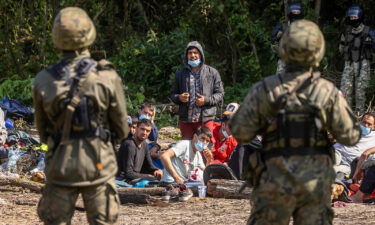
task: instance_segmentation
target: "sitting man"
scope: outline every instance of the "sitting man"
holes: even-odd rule
[[[215,122],[213,132],[213,142],[214,140],[212,153],[213,155],[213,159],[212,163],[227,163],[234,149],[237,145],[237,142],[234,137],[231,136],[231,132],[228,126],[228,123],[230,119],[239,108],[239,104],[235,103],[230,103],[226,108],[223,114],[223,117],[220,124]]]
[[[206,126],[202,126],[196,130],[192,140],[182,140],[176,143],[176,145],[166,151],[162,154],[160,158],[165,168],[163,177],[162,181],[169,183],[175,182],[181,185],[180,192],[180,200],[185,201],[189,199],[193,195],[190,189],[183,185],[188,179],[190,172],[198,168],[204,171],[205,167],[202,156],[199,152],[202,152],[207,161],[210,162],[212,157],[211,151],[207,148],[209,143],[211,142],[212,134],[210,130]]]
[[[3,111],[0,107],[0,147],[4,145],[6,141],[7,137],[7,133],[5,125],[5,116]]]
[[[135,184],[142,180],[152,180],[161,179],[163,172],[152,164],[152,161],[148,149],[148,145],[146,141],[150,133],[152,128],[152,124],[150,120],[142,119],[138,121],[136,129],[134,134],[132,138],[124,140],[122,143],[118,153],[119,171],[120,176],[129,184]]]
[[[375,113],[369,112],[363,115],[361,119],[360,126],[362,131],[362,135],[359,141],[356,145],[352,146],[346,146],[336,143],[334,146],[336,157],[336,164],[334,168],[337,173],[353,174],[356,167],[352,170],[353,165],[353,161],[361,157],[362,154],[367,154],[367,150],[375,147],[375,132],[370,131],[375,129]]]
[[[160,144],[159,146],[157,142],[158,136],[158,129],[154,122],[154,121],[156,114],[156,108],[152,104],[146,103],[145,104],[141,104],[138,112],[137,115],[139,119],[147,119],[151,120],[152,124],[152,129],[150,134],[148,138],[148,142],[149,142],[148,148],[150,151],[151,158],[154,165],[155,166],[160,169],[164,169],[163,164],[162,165],[160,158],[159,160],[160,155],[159,150],[160,152]]]

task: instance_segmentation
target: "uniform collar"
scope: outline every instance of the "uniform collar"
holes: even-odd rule
[[[90,53],[88,49],[83,49],[85,50],[68,51],[63,51],[60,58],[65,61],[70,61],[78,59],[90,57]]]
[[[353,34],[357,34],[362,32],[364,28],[365,27],[363,23],[362,23],[357,27],[352,27],[351,31]]]

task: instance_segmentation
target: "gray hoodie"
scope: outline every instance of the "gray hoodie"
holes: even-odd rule
[[[200,108],[202,109],[201,120],[200,122],[205,122],[214,119],[216,112],[216,105],[222,101],[224,95],[224,91],[220,75],[216,69],[205,64],[204,52],[201,45],[196,41],[191,41],[187,46],[185,50],[184,61],[184,67],[177,71],[175,75],[175,79],[170,98],[175,103],[179,105],[179,119],[184,122],[192,122],[188,116],[189,108],[189,103],[182,103],[179,99],[179,95],[185,92],[189,93],[190,87],[190,81],[191,67],[187,63],[187,50],[191,47],[197,48],[200,52],[202,57],[201,58],[200,81],[202,93],[205,98],[205,104]],[[194,99],[189,100],[194,102]]]

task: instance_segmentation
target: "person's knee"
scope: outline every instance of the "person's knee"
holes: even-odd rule
[[[119,205],[120,203],[117,191],[114,182],[110,181],[97,187],[97,191],[93,192],[91,191],[87,193],[83,193],[83,197],[85,202],[85,207],[87,211],[87,216],[90,224],[113,224],[117,221],[119,209]]]
[[[74,211],[75,202],[74,195],[73,196],[68,193],[65,195],[62,191],[47,185],[43,191],[43,194],[38,204],[37,212],[40,219],[46,224],[69,224]]]

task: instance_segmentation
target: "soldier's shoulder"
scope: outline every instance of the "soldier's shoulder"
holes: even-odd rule
[[[254,87],[261,88],[262,88],[267,92],[269,92],[280,86],[282,84],[280,79],[280,75],[276,74],[274,75],[272,75],[265,77],[254,85]]]
[[[51,74],[48,70],[49,67],[46,68],[37,73],[35,78],[33,82],[33,86],[36,87],[41,86],[45,84],[49,83],[55,79],[51,76]]]
[[[338,90],[334,83],[324,78],[320,77],[320,78],[316,80],[316,83],[315,81],[317,87],[321,90],[325,90],[333,92],[338,92]]]
[[[118,74],[115,69],[115,66],[109,61],[104,59],[97,61],[97,68],[100,79],[101,78],[108,81],[119,80],[120,78]]]

